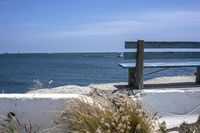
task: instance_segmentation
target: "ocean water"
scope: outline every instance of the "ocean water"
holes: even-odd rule
[[[58,54],[0,54],[0,92],[9,93],[23,93],[29,91],[33,86],[33,80],[39,80],[46,85],[51,80],[53,81],[50,87],[55,87],[65,85],[75,85],[86,86],[93,83],[100,83],[123,82],[127,82],[128,74],[127,69],[124,69],[118,66],[119,63],[125,62],[129,62],[131,61],[126,61],[122,58],[118,57],[118,53],[63,53]],[[170,68],[170,69],[149,75],[147,74],[160,69],[145,69],[144,74],[146,75],[144,79],[149,79],[161,76],[187,75],[191,75],[195,72],[195,68]]]

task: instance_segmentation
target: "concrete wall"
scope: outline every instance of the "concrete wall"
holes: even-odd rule
[[[158,114],[161,118],[160,121],[164,120],[169,128],[176,126],[178,126],[184,122],[189,123],[193,123],[197,121],[198,117],[200,114],[200,90],[196,89],[192,89],[182,90],[178,89],[180,90],[145,90],[142,95],[143,105],[144,108]]]
[[[0,94],[0,116],[7,116],[8,113],[11,112],[15,113],[17,118],[20,122],[22,124],[27,123],[29,119],[32,124],[33,124],[34,130],[39,131],[43,129],[49,128],[52,127],[54,121],[58,119],[60,114],[64,107],[66,102],[70,102],[69,101],[74,99],[79,98],[79,95],[73,94],[26,94]]]
[[[54,121],[58,119],[60,114],[67,102],[69,102],[74,99],[79,98],[87,98],[81,95],[75,94],[0,94],[0,116],[6,116],[10,112],[15,113],[17,117],[22,124],[27,122],[29,120],[32,122],[33,126],[36,131],[41,131],[39,130],[52,127]],[[165,120],[167,123],[167,127],[171,127],[179,125],[184,121],[191,123],[196,121],[200,113],[200,90],[146,90],[142,92],[142,102],[143,108],[151,111],[155,113],[162,117],[160,120]]]

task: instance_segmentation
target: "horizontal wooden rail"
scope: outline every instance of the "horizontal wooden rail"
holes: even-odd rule
[[[144,43],[144,48],[200,48],[200,42],[155,42],[157,41],[153,42],[154,41],[150,42],[152,41],[147,42],[149,41],[145,42]],[[126,49],[137,48],[137,42],[131,41],[126,41],[125,43],[125,47]]]
[[[144,59],[181,59],[200,58],[200,52],[144,52]],[[136,59],[136,52],[124,52],[124,59]]]

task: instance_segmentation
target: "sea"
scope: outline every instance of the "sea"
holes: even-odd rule
[[[120,53],[115,52],[113,53],[49,53],[27,54],[0,54],[0,93],[24,93],[31,90],[34,87],[35,81],[40,81],[44,85],[50,87],[55,87],[67,85],[73,85],[86,86],[92,84],[110,83],[117,82],[128,82],[128,70],[122,68],[117,64],[125,62],[130,62],[133,60],[125,60],[119,56]],[[193,75],[196,69],[197,68],[192,68],[171,68],[161,71],[158,67],[157,69],[149,68],[144,70],[144,75],[145,80],[150,79],[157,77],[164,76],[190,75]],[[160,71],[155,73],[154,71]],[[176,62],[176,60],[173,61]]]

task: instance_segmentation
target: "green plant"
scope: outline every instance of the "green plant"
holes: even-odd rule
[[[92,99],[88,101],[82,100],[74,100],[70,105],[70,110],[69,110],[65,112],[61,115],[61,124],[65,127],[69,129],[70,130],[65,132],[77,132],[96,133],[148,133],[152,133],[155,123],[155,116],[148,112],[141,110],[141,106],[140,106],[139,102],[132,104],[132,102],[130,98],[124,95],[120,95],[119,98],[103,98],[96,100],[92,100]]]

